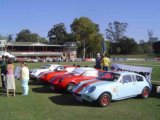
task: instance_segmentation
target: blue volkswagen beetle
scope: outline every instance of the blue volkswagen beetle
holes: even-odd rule
[[[103,73],[102,77],[98,79],[89,80],[89,81],[80,82],[73,90],[73,94],[76,98],[77,100],[81,101],[85,100],[86,101],[92,102],[95,101],[101,106],[107,106],[109,105],[111,101],[120,100],[137,96],[137,95],[141,95],[142,98],[148,98],[149,95],[152,87],[151,88],[151,83],[147,81],[147,79],[143,76],[139,74],[132,72],[117,71],[115,72],[107,72]]]

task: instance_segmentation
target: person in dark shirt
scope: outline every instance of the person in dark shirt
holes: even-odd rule
[[[7,63],[5,59],[5,57],[6,56],[2,55],[2,60],[0,61],[1,73],[2,87],[3,90],[7,89],[6,88],[6,83],[5,83],[7,71]]]
[[[100,69],[101,69],[101,59],[102,61],[100,54],[101,53],[97,53],[96,62],[95,68]]]

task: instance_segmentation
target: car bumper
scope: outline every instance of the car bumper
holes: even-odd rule
[[[86,94],[79,94],[73,93],[74,97],[75,95],[76,100],[80,101],[80,102],[84,101],[93,102],[96,100],[90,96]]]
[[[37,77],[31,74],[30,75],[30,79],[37,79]]]

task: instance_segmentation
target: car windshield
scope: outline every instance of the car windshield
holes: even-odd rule
[[[64,66],[59,66],[54,70],[57,71],[63,71],[64,70]]]
[[[41,67],[42,69],[46,69],[50,68],[51,65],[46,65]]]
[[[119,79],[120,75],[121,74],[109,72],[99,72],[98,78],[99,80],[108,81],[114,81],[115,82]]]
[[[86,70],[82,69],[76,68],[78,69],[75,69],[70,73],[74,75],[79,75],[85,72],[85,71]]]

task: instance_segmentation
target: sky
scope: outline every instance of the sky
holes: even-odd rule
[[[0,0],[0,34],[4,36],[11,34],[15,37],[17,33],[24,29],[29,29],[33,33],[38,33],[42,37],[46,37],[47,39],[47,34],[50,29],[56,24],[60,23],[64,23],[66,27],[68,32],[70,32],[70,26],[75,18],[79,18],[83,16],[90,18],[93,22],[99,25],[100,31],[105,37],[105,30],[110,22],[119,21],[119,22],[128,23],[128,26],[125,35],[129,37],[133,38],[137,41],[142,40],[148,41],[148,30],[152,30],[154,34],[152,36],[160,38],[160,0]]]

